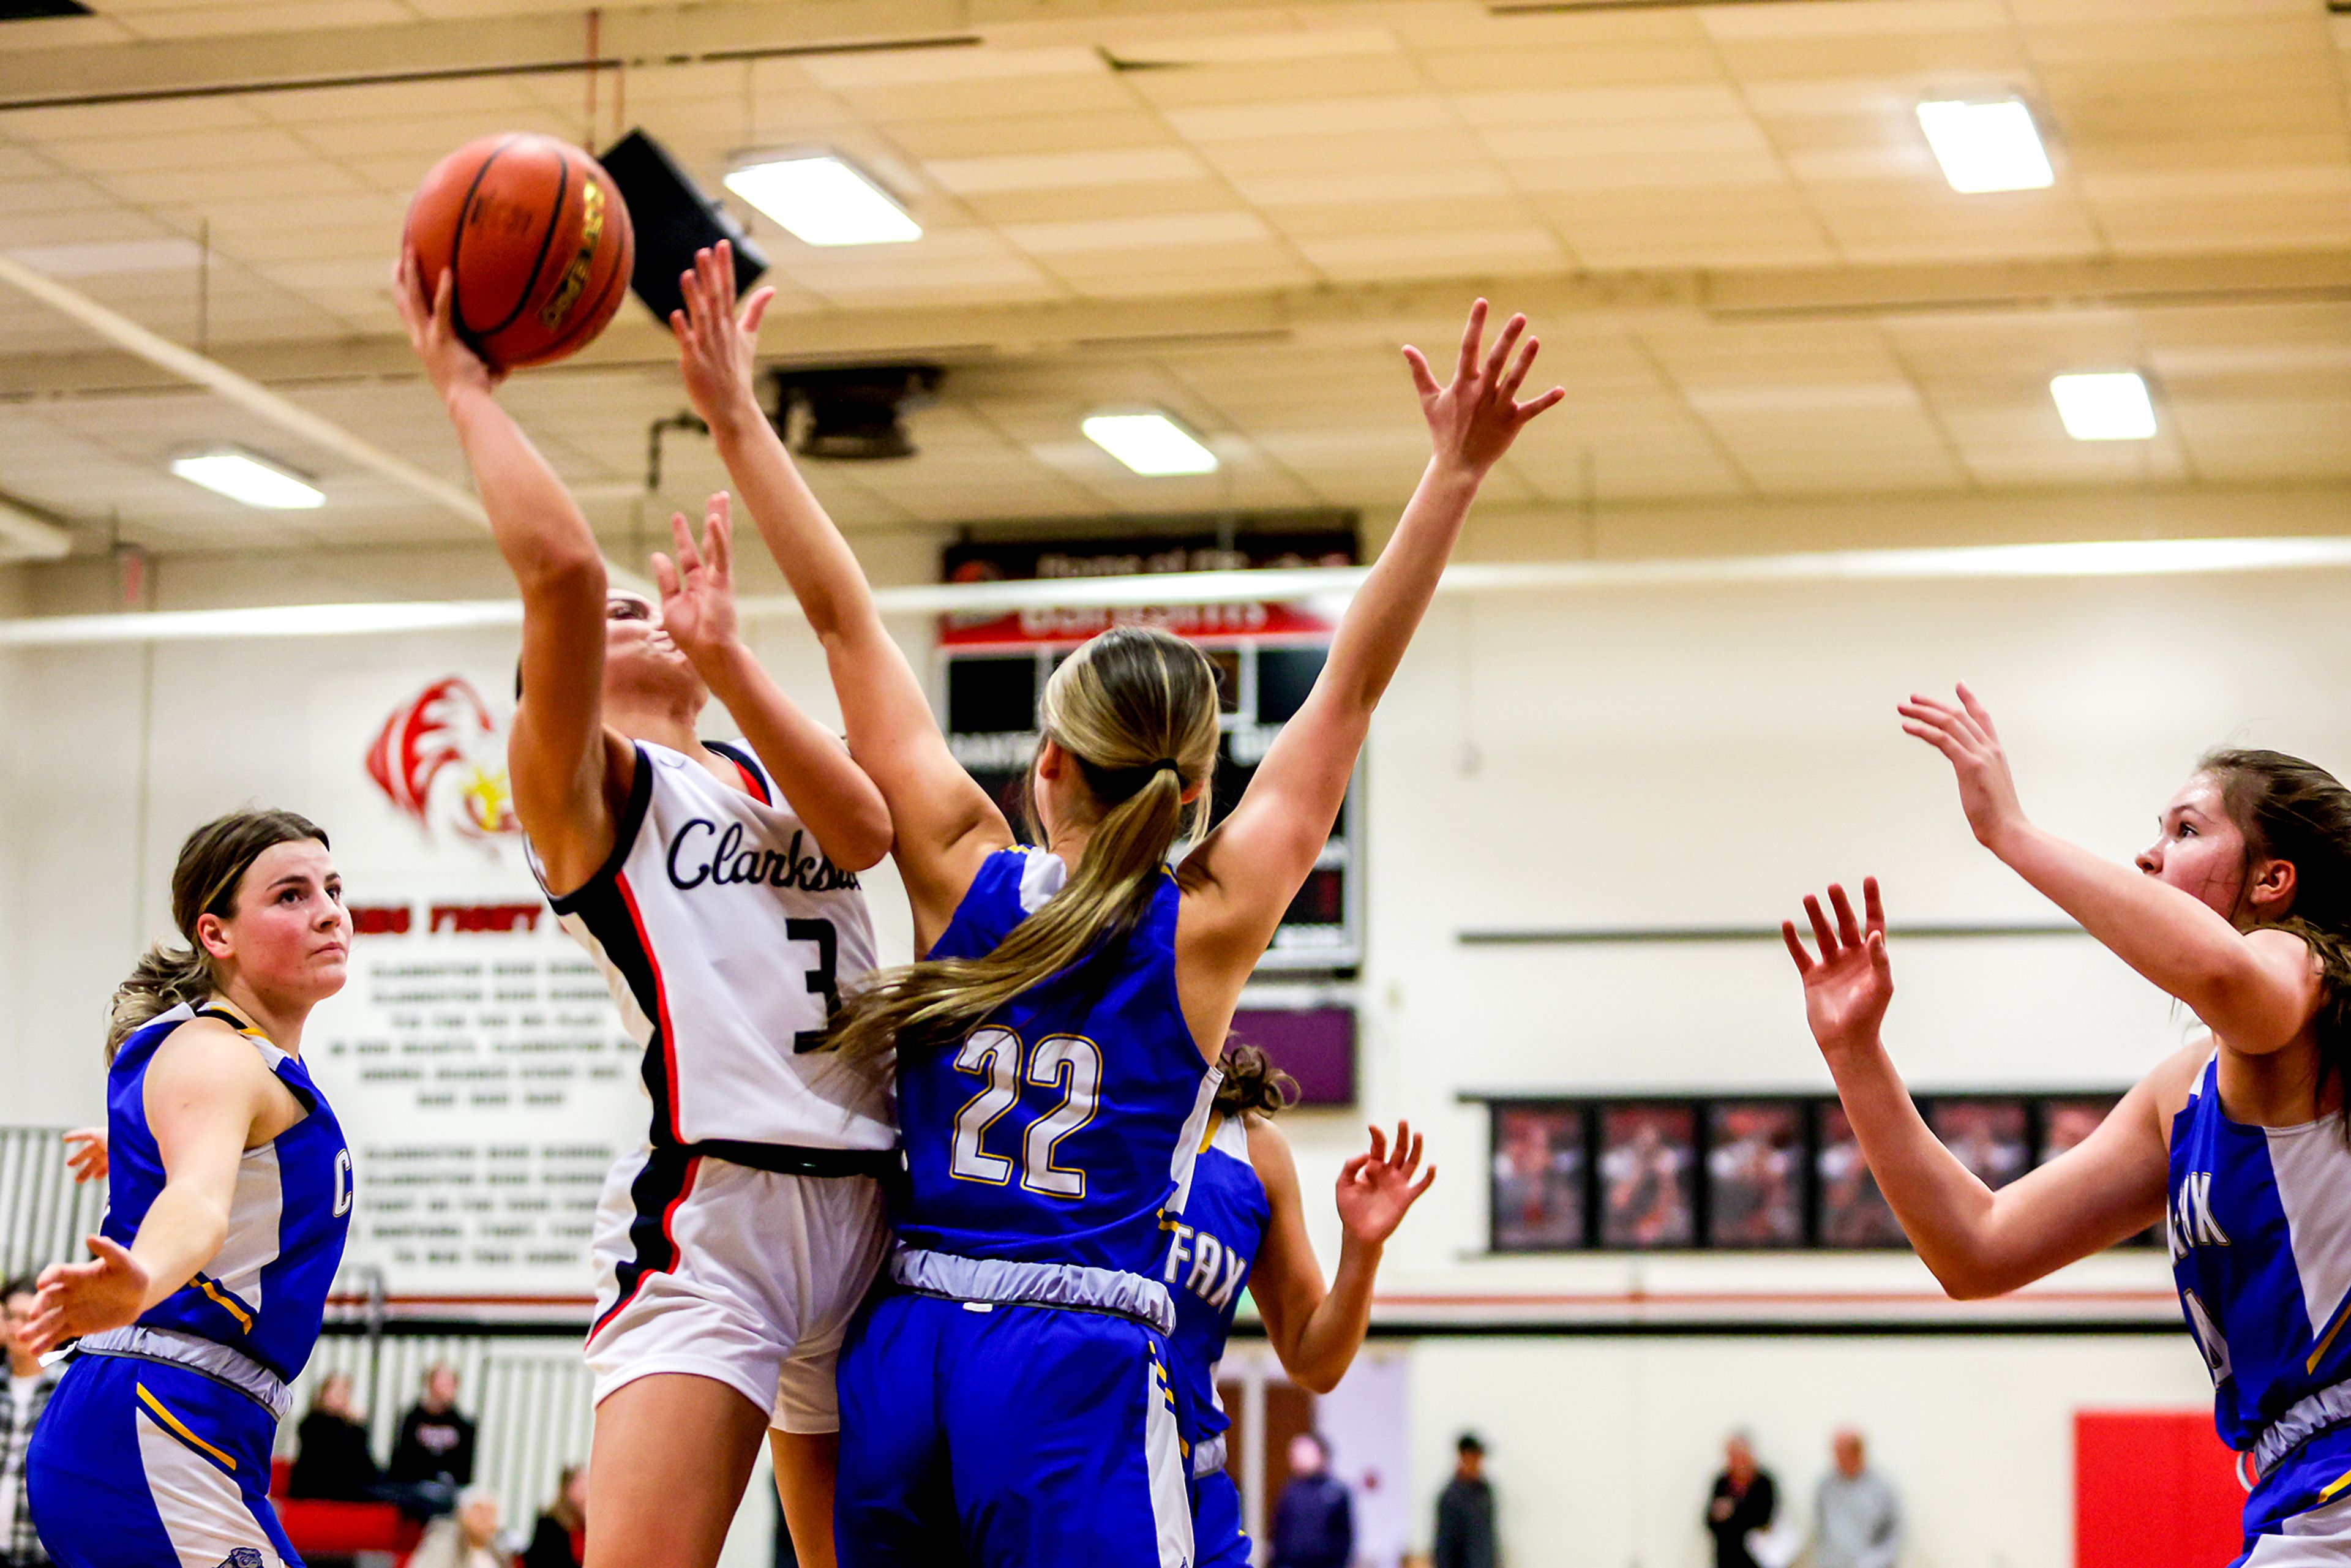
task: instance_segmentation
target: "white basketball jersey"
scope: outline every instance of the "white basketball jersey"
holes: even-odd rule
[[[710,743],[743,774],[743,789],[722,783],[693,758],[641,740],[632,789],[609,860],[582,887],[549,902],[563,929],[597,958],[628,1032],[645,1047],[642,1079],[653,1102],[651,1142],[676,1145],[734,1143],[849,1150],[889,1150],[897,1142],[882,1072],[855,1067],[833,1052],[816,1052],[840,988],[874,967],[874,937],[856,874],[833,866],[748,749]]]

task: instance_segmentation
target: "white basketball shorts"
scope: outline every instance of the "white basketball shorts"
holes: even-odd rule
[[[591,1246],[599,1277],[596,1317],[585,1347],[597,1403],[639,1377],[669,1372],[699,1375],[725,1383],[770,1414],[770,1426],[790,1433],[827,1434],[840,1427],[833,1375],[843,1334],[884,1257],[889,1234],[880,1186],[871,1176],[782,1175],[674,1149],[646,1148],[621,1161],[605,1180]]]

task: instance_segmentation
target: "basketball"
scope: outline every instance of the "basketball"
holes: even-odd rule
[[[518,133],[479,138],[444,157],[425,177],[407,213],[403,240],[416,253],[424,288],[436,291],[444,269],[455,270],[453,314],[461,335],[494,369],[504,371],[561,360],[589,343],[611,319],[629,288],[634,242],[627,207],[605,169],[581,150],[547,135]]]

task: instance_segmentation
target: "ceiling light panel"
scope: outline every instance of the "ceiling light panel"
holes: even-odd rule
[[[2044,188],[2053,184],[2054,175],[2028,107],[2020,100],[2011,99],[1987,102],[1930,101],[1918,104],[1917,114],[1929,144],[1949,183],[1959,193],[1970,193]]]
[[[219,450],[175,458],[169,466],[176,476],[246,505],[264,509],[309,509],[323,506],[324,493],[306,477],[273,462],[239,451]]]
[[[1163,413],[1146,412],[1090,415],[1081,423],[1084,434],[1132,471],[1150,477],[1212,473],[1219,466],[1216,455],[1188,431]]]
[[[2077,440],[2089,441],[2148,439],[2156,435],[2157,423],[2146,384],[2139,373],[2125,371],[2064,374],[2053,378],[2050,389],[2068,434]]]
[[[868,178],[839,158],[828,155],[805,155],[746,164],[725,176],[726,187],[806,244],[823,247],[912,242],[922,237],[923,230],[898,203]]]

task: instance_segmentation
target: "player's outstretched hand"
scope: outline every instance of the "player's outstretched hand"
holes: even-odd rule
[[[1376,1124],[1369,1128],[1371,1148],[1347,1161],[1337,1182],[1337,1206],[1346,1237],[1358,1242],[1376,1246],[1389,1238],[1416,1201],[1426,1191],[1437,1175],[1434,1164],[1421,1173],[1423,1138],[1412,1132],[1407,1122],[1399,1121],[1392,1145]]]
[[[1506,453],[1526,423],[1563,399],[1564,390],[1556,386],[1528,402],[1519,402],[1516,397],[1539,351],[1539,340],[1523,336],[1528,323],[1523,315],[1512,315],[1490,350],[1481,354],[1482,336],[1489,310],[1487,300],[1476,300],[1466,326],[1452,382],[1440,387],[1421,350],[1408,344],[1403,350],[1412,373],[1438,461],[1456,464],[1480,477]]]
[[[1864,879],[1864,921],[1858,925],[1844,887],[1832,883],[1827,893],[1836,919],[1833,927],[1817,897],[1808,894],[1803,903],[1819,952],[1817,959],[1809,952],[1793,922],[1782,922],[1782,935],[1803,984],[1808,1024],[1824,1056],[1834,1061],[1845,1052],[1874,1049],[1893,990],[1882,901],[1875,877]]]
[[[454,320],[455,267],[444,268],[436,288],[428,295],[423,281],[421,265],[413,248],[404,248],[393,269],[392,296],[410,340],[434,387],[445,402],[461,391],[492,392],[504,381],[504,372],[492,370],[464,340]]]
[[[697,251],[694,267],[679,276],[685,308],[671,312],[669,324],[680,345],[682,380],[697,413],[708,425],[764,416],[758,409],[755,380],[757,340],[760,324],[776,294],[772,287],[760,287],[738,305],[731,242],[721,240],[717,246]]]
[[[143,1308],[150,1281],[146,1269],[128,1250],[106,1237],[92,1235],[86,1240],[94,1260],[89,1263],[51,1265],[39,1275],[35,1309],[25,1328],[25,1345],[35,1354],[44,1354],[68,1340],[133,1323]]]
[[[1965,814],[1978,841],[1996,852],[2003,836],[2027,825],[2005,755],[1990,715],[1963,682],[1956,686],[1956,702],[1948,703],[1917,694],[1897,707],[1905,732],[1938,748],[1953,766]]]
[[[706,505],[703,540],[697,548],[683,513],[673,514],[672,528],[675,557],[657,552],[650,558],[660,593],[663,628],[690,661],[699,664],[733,644],[737,637],[738,620],[732,576],[731,504],[727,492],[712,494]]]
[[[109,1148],[106,1130],[99,1126],[71,1129],[61,1135],[67,1148],[66,1164],[76,1184],[106,1180],[110,1168]]]

